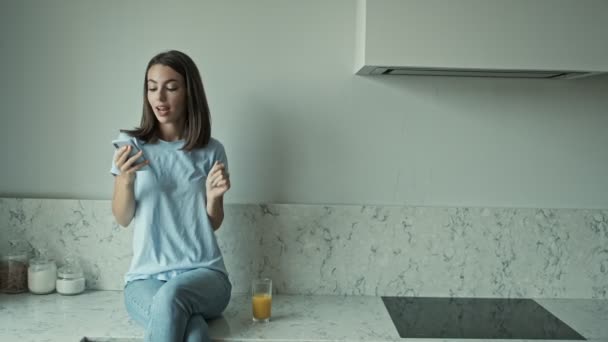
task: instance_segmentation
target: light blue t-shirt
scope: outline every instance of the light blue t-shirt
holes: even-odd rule
[[[135,173],[134,193],[136,203],[133,238],[133,256],[130,268],[125,277],[125,283],[135,280],[151,278],[167,280],[183,272],[202,267],[216,270],[228,275],[224,263],[215,235],[206,211],[206,178],[215,161],[219,161],[228,166],[224,146],[212,137],[206,147],[188,152],[180,149],[184,145],[184,140],[169,142],[160,140],[156,143],[148,143],[121,133],[117,139],[131,141],[143,151],[144,157],[151,163]],[[115,175],[121,174],[112,159],[111,173]]]

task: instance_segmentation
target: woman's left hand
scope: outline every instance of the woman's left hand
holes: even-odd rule
[[[223,163],[216,161],[210,171],[206,181],[206,189],[207,199],[216,199],[222,197],[230,188],[230,181],[228,172],[227,172]]]

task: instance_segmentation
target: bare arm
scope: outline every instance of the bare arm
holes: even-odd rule
[[[223,196],[218,198],[214,199],[208,201],[206,210],[212,226],[214,231],[220,228],[224,218],[223,201]]]
[[[112,212],[118,224],[126,228],[130,223],[135,213],[135,206],[134,187],[133,183],[130,184],[120,176],[116,176],[114,182],[114,190],[112,202]]]
[[[134,184],[137,170],[148,164],[148,160],[135,165],[132,164],[144,153],[140,151],[132,157],[127,159],[131,146],[122,147],[117,155],[115,161],[117,168],[121,171],[120,175],[115,176],[113,197],[112,202],[112,212],[118,224],[126,228],[133,219],[135,212],[135,207]]]
[[[230,189],[231,185],[229,177],[224,164],[219,162],[215,162],[207,177],[206,188],[206,195],[207,201],[206,208],[206,212],[210,220],[212,226],[215,231],[220,228],[224,218],[223,197],[226,192]]]

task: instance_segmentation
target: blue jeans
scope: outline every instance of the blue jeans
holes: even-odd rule
[[[128,313],[131,318],[146,329],[145,340],[151,342],[163,341],[170,342],[183,341],[192,342],[211,341],[208,332],[208,327],[205,320],[219,317],[228,304],[230,299],[232,286],[226,275],[221,272],[204,268],[183,272],[167,282],[155,279],[136,280],[130,282],[125,286],[124,293],[125,305]]]

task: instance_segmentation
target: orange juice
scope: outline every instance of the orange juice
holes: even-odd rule
[[[253,318],[257,320],[266,320],[270,318],[271,314],[271,307],[272,299],[271,295],[265,294],[255,294],[252,298],[252,302]]]

